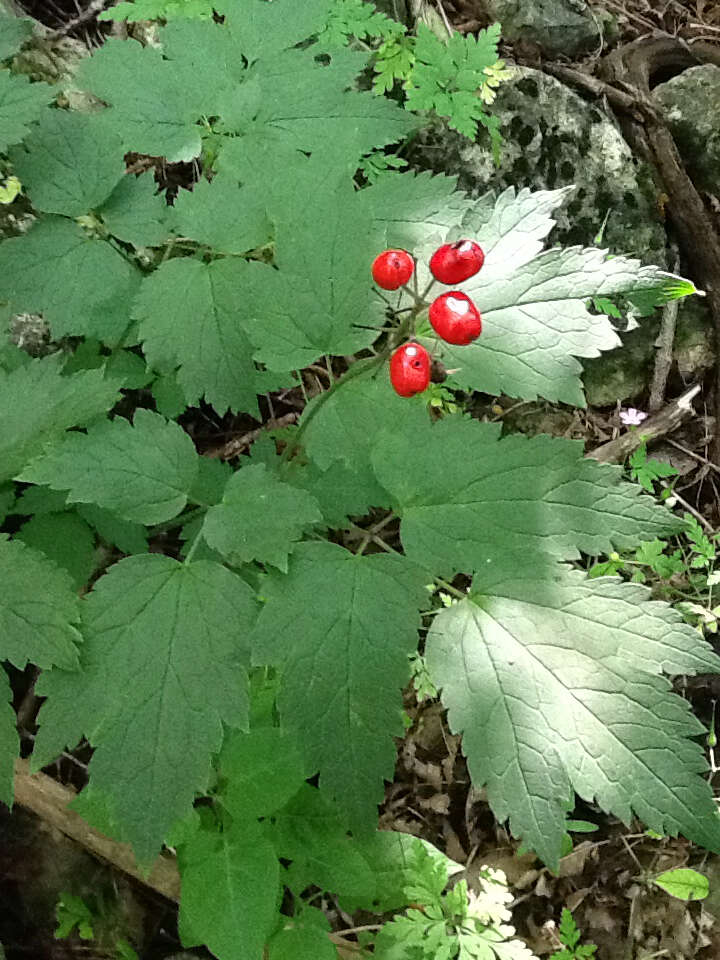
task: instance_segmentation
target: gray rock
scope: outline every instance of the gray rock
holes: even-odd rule
[[[663,109],[669,126],[690,174],[698,187],[712,193],[720,193],[720,67],[712,64],[704,64],[684,71],[665,83],[655,86],[652,96]]]
[[[570,57],[597,49],[600,44],[603,28],[596,12],[594,17],[584,0],[504,0],[487,0],[486,9],[492,19],[501,23],[503,37],[514,43],[519,41],[536,45],[547,55],[552,57],[562,54]]]
[[[647,263],[666,266],[665,232],[657,204],[657,196],[649,166],[636,160],[617,127],[598,108],[584,100],[559,81],[531,68],[514,68],[515,78],[502,84],[492,110],[500,119],[503,142],[500,166],[494,164],[487,137],[482,132],[476,144],[449,129],[443,121],[435,123],[416,137],[406,155],[416,167],[459,176],[459,187],[475,198],[491,189],[498,192],[509,186],[551,189],[575,183],[577,192],[556,214],[558,225],[550,236],[553,243],[591,245],[608,216],[601,244],[614,252],[637,256]]]

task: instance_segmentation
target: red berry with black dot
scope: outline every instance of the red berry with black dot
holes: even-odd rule
[[[476,339],[480,335],[482,328],[481,316],[472,300],[462,291],[453,290],[438,296],[429,307],[429,320],[436,333],[446,342],[456,345],[467,345]]]
[[[414,271],[414,260],[407,251],[399,249],[388,249],[377,256],[372,264],[372,275],[376,284],[384,290],[397,290],[409,281]]]
[[[464,239],[451,244],[446,244],[438,248],[430,260],[430,270],[436,280],[447,285],[454,285],[462,282],[477,274],[484,264],[484,253],[478,244],[471,240]]]
[[[417,342],[411,341],[398,348],[393,354],[390,361],[390,380],[395,391],[402,397],[411,397],[425,390],[430,383],[431,367],[430,357],[426,349]]]

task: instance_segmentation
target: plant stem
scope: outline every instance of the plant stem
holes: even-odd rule
[[[389,355],[389,349],[376,356],[356,361],[345,374],[342,378],[336,380],[328,390],[320,394],[315,398],[313,406],[305,412],[294,440],[286,445],[281,458],[281,464],[287,463],[293,453],[299,446],[301,438],[317,413],[332,395],[344,384],[370,370],[374,367],[378,367]]]
[[[182,526],[187,523],[206,512],[207,506],[198,506],[187,513],[164,522],[160,523],[148,528],[148,531],[151,536]]]

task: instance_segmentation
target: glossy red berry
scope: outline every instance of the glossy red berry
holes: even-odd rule
[[[472,300],[462,291],[453,290],[438,296],[431,304],[429,310],[429,320],[436,333],[446,342],[456,345],[468,345],[480,335],[482,328],[481,316]]]
[[[478,244],[470,240],[461,240],[451,244],[446,244],[438,248],[431,258],[429,266],[434,278],[443,284],[454,285],[463,282],[478,273],[484,262],[484,253]]]
[[[430,381],[431,363],[429,355],[423,346],[416,342],[411,341],[398,348],[393,354],[390,361],[390,377],[393,388],[402,397],[410,397],[425,390],[428,386]]]
[[[376,284],[384,290],[396,290],[410,280],[414,270],[414,262],[409,253],[400,249],[389,249],[378,255],[372,263],[372,275]]]

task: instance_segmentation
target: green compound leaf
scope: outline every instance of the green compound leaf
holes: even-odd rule
[[[286,573],[288,556],[306,529],[323,520],[316,500],[307,492],[282,482],[267,472],[263,464],[245,467],[234,473],[228,483],[221,503],[208,509],[203,528],[203,535],[209,546],[223,555],[231,564],[238,565],[255,560],[273,565]]]
[[[225,738],[218,765],[224,783],[219,792],[222,803],[234,819],[243,820],[269,816],[285,805],[300,788],[305,780],[305,775],[301,752],[294,738],[286,735],[276,728],[268,727],[245,732],[234,731]]]
[[[148,861],[155,854],[172,824],[190,811],[195,793],[207,789],[211,756],[221,748],[223,722],[237,729],[248,725],[247,669],[249,664],[249,633],[257,610],[251,589],[229,570],[208,561],[182,565],[165,556],[145,555],[126,559],[115,565],[98,582],[83,604],[83,646],[80,672],[54,670],[42,676],[39,689],[49,700],[43,705],[33,761],[37,769],[85,734],[96,748],[90,764],[90,784],[109,797],[114,817],[142,861]]]
[[[657,832],[674,835],[679,832],[712,850],[720,849],[720,827],[708,785],[701,775],[707,766],[700,745],[690,739],[704,731],[684,700],[673,693],[661,670],[687,674],[718,670],[720,663],[707,644],[666,604],[645,601],[649,591],[613,580],[587,581],[581,573],[558,567],[541,572],[528,557],[517,556],[475,580],[470,597],[439,613],[430,629],[426,647],[427,666],[447,708],[452,729],[463,734],[463,746],[475,788],[487,787],[489,801],[498,820],[509,818],[511,829],[554,869],[557,865],[565,829],[565,813],[573,807],[572,791],[628,823],[635,814]]]
[[[112,511],[125,519],[148,525],[167,521],[181,512],[187,503],[187,495],[197,477],[198,459],[191,439],[179,425],[147,410],[137,409],[133,425],[121,417],[92,426],[86,434],[72,433],[58,446],[51,449],[27,467],[20,477],[23,481],[46,485],[57,490],[69,490],[68,502],[94,503]]]
[[[180,850],[182,889],[179,919],[180,937],[185,946],[205,945],[218,957],[262,960],[264,947],[276,921],[277,902],[279,891],[279,866],[275,852],[256,821],[236,821],[221,833],[205,830],[197,832]]]
[[[56,89],[42,82],[32,83],[24,76],[12,74],[5,70],[0,70],[0,152],[4,152],[8,147],[21,141],[29,132],[34,121],[38,119],[46,106],[56,96]]]
[[[227,259],[206,264],[189,258],[177,258],[166,263],[144,280],[133,309],[149,365],[163,369],[179,366],[178,381],[189,403],[194,403],[203,396],[222,414],[229,408],[257,414],[257,393],[262,392],[261,380],[252,361],[253,348],[238,319],[243,308],[243,293],[249,268],[244,262]]]
[[[498,63],[497,45],[500,37],[500,24],[495,24],[473,36],[454,33],[447,41],[441,40],[422,22],[418,27],[415,48],[416,61],[406,87],[408,110],[433,110],[439,115],[448,118],[450,126],[472,140],[477,139],[478,123],[488,126],[491,120],[478,91],[487,81],[487,72]]]
[[[318,37],[318,43],[321,49],[331,50],[334,48],[348,45],[351,39],[378,38],[388,39],[404,34],[405,28],[396,20],[377,10],[374,5],[363,0],[336,0],[324,29]]]
[[[577,559],[580,551],[597,556],[678,530],[682,522],[641,492],[637,486],[621,481],[622,469],[583,458],[582,443],[540,435],[532,438],[517,435],[500,440],[501,426],[455,417],[448,417],[431,426],[426,424],[411,434],[385,431],[375,446],[372,462],[380,483],[392,494],[402,520],[401,537],[407,556],[440,572],[457,571],[474,572],[506,566],[508,553],[528,554],[539,562],[546,558]]]
[[[79,604],[69,574],[58,567],[39,552],[16,540],[9,541],[6,534],[0,534],[0,581],[4,585],[0,602],[0,659],[9,661],[20,670],[30,662],[42,667],[58,666],[72,670],[77,664],[77,645],[80,641],[80,635],[75,625],[79,618]]]
[[[109,232],[115,237],[136,247],[150,247],[162,245],[169,239],[175,226],[175,208],[168,206],[164,195],[158,195],[156,186],[150,173],[139,177],[127,175],[123,178],[103,205],[99,212]]]
[[[24,146],[11,152],[10,157],[15,172],[22,182],[35,208],[44,212],[76,217],[89,213],[104,201],[124,175],[123,150],[119,139],[108,127],[98,126],[94,116],[55,109],[46,109],[39,118],[39,123],[25,142]]]
[[[15,541],[19,540],[43,554],[56,565],[69,573],[76,589],[82,588],[88,581],[95,567],[95,537],[89,525],[75,513],[65,512],[32,517],[15,536]]]
[[[305,543],[295,549],[287,576],[269,578],[262,591],[266,601],[253,636],[253,661],[259,665],[270,664],[283,667],[283,681],[278,703],[284,726],[295,733],[302,744],[308,770],[319,770],[322,789],[335,796],[354,824],[372,824],[376,816],[375,805],[383,798],[382,778],[391,776],[396,756],[392,736],[402,734],[400,691],[409,677],[408,655],[417,647],[418,607],[423,603],[425,575],[403,558],[385,555],[356,556],[330,543]]]
[[[19,755],[20,742],[16,727],[17,721],[15,712],[12,706],[12,700],[13,696],[9,681],[4,669],[0,669],[0,802],[9,807],[12,806],[14,794],[14,766],[15,760]]]
[[[93,337],[113,346],[121,340],[129,323],[129,305],[138,288],[141,273],[107,242],[91,238],[76,224],[58,217],[49,217],[33,226],[27,235],[6,240],[0,246],[0,298],[8,301],[13,312],[43,313],[50,325],[54,338],[84,335]]]
[[[85,425],[111,408],[119,397],[118,383],[105,379],[102,370],[82,372],[67,377],[61,374],[62,356],[34,360],[6,376],[0,375],[0,482],[16,476],[31,459],[39,455],[47,443],[59,440],[69,427]]]
[[[673,295],[684,296],[694,291],[692,284],[653,267],[641,266],[639,261],[618,257],[606,260],[606,250],[573,247],[547,251],[510,273],[494,268],[485,278],[482,271],[464,286],[483,316],[483,334],[472,345],[460,348],[442,343],[440,354],[447,368],[460,368],[451,378],[456,384],[494,394],[505,394],[534,400],[537,396],[584,406],[585,401],[580,380],[582,368],[576,357],[594,357],[621,344],[607,316],[590,314],[587,301],[594,296],[608,297],[652,290],[655,301],[660,302]],[[489,267],[494,267],[495,254],[492,250],[488,257]]]

